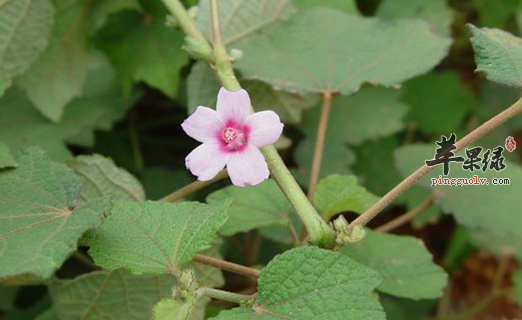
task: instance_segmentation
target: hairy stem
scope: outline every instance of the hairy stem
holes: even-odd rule
[[[251,268],[230,262],[211,257],[198,254],[194,257],[193,261],[199,263],[211,266],[227,271],[249,277],[256,278],[260,277],[260,271],[256,269]]]
[[[241,304],[246,301],[251,300],[254,296],[250,295],[246,295],[234,293],[222,290],[206,287],[202,287],[197,290],[198,296],[205,296],[220,300],[226,301],[234,303]]]
[[[274,147],[272,146],[267,146],[260,149],[266,159],[272,176],[279,186],[302,220],[306,227],[310,236],[310,241],[314,244],[321,247],[330,248],[335,245],[335,233],[321,217],[309,201],[306,196],[293,177]],[[239,83],[233,72],[230,59],[223,44],[220,34],[217,0],[210,0],[211,8],[212,27],[214,42],[215,67],[217,76],[223,86],[229,90],[238,90],[241,88]]]
[[[323,101],[315,144],[313,161],[312,166],[309,185],[308,196],[309,200],[312,201],[314,192],[319,179],[321,165],[323,153],[325,138],[327,128],[328,120],[331,108],[332,100],[332,94],[328,91],[323,94]]]
[[[432,205],[434,201],[434,197],[430,195],[423,203],[409,211],[396,218],[377,228],[375,230],[379,232],[388,232],[403,225],[413,219],[414,217],[423,212],[427,209]]]
[[[173,202],[189,195],[211,184],[221,180],[227,177],[228,175],[226,170],[222,170],[220,173],[210,180],[206,181],[195,181],[179,189],[160,199],[160,201],[167,202]]]
[[[437,166],[430,167],[423,165],[400,183],[390,191],[365,212],[349,224],[348,231],[351,231],[355,225],[359,225],[364,226],[397,198],[414,185],[425,175],[434,169]],[[522,97],[510,107],[489,120],[474,130],[456,143],[457,150],[461,150],[468,145],[480,138],[494,129],[522,111]]]
[[[182,29],[186,35],[190,36],[208,45],[209,52],[211,50],[210,46],[207,41],[185,9],[182,3],[178,0],[161,0],[167,8],[174,16]]]

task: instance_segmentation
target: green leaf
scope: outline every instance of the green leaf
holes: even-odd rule
[[[142,81],[155,88],[160,90],[171,98],[176,96],[178,86],[180,69],[188,63],[188,54],[181,47],[184,39],[181,31],[167,27],[164,20],[167,13],[161,3],[147,2],[143,13],[131,11],[123,11],[110,17],[100,34],[100,44],[117,69],[123,86],[124,92],[129,93],[133,83]]]
[[[238,0],[219,0],[219,15],[221,22],[222,37],[225,45],[230,45],[253,36],[268,27],[288,18],[295,10],[290,0],[270,0],[260,1]],[[211,30],[210,5],[209,1],[199,1],[197,19],[197,26],[210,41],[212,39]]]
[[[481,23],[487,26],[492,27],[497,27],[501,28],[505,26],[508,21],[515,13],[520,4],[519,0],[497,0],[493,2],[486,0],[473,0],[472,2],[479,14],[480,19]]]
[[[347,12],[345,13],[355,14],[359,15],[360,13],[357,7],[357,4],[355,0],[332,0],[328,1],[316,0],[293,0],[294,6],[298,9],[304,10],[316,7],[326,7],[337,10]]]
[[[374,271],[359,264],[337,252],[323,250],[315,247],[300,247],[283,253],[275,257],[262,271],[258,283],[258,290],[255,303],[252,308],[244,307],[223,311],[214,319],[219,320],[243,320],[257,318],[265,320],[286,319],[300,320],[311,319],[349,320],[370,319],[385,319],[385,315],[377,301],[370,294],[380,281],[380,276]]]
[[[354,176],[331,175],[321,180],[314,195],[314,204],[324,215],[327,220],[331,219],[336,214],[349,211],[361,214],[365,211],[380,198],[369,192],[364,188],[358,185],[356,177]]]
[[[467,114],[472,110],[475,109],[477,104],[471,92],[460,83],[458,73],[450,71],[444,71],[446,72],[432,73],[413,79],[404,84],[404,93],[401,100],[410,106],[410,112],[407,118],[408,122],[414,121],[418,129],[431,133],[431,132],[445,134],[449,132],[454,132],[462,126],[462,122]],[[438,99],[432,99],[435,95]]]
[[[522,236],[522,216],[518,215],[520,205],[518,189],[514,186],[522,183],[522,169],[519,165],[505,160],[506,168],[500,173],[490,170],[484,172],[471,172],[462,170],[461,163],[451,163],[448,178],[471,178],[475,175],[488,179],[489,185],[441,186],[431,187],[432,193],[436,199],[439,206],[443,212],[453,214],[458,222],[470,228],[482,228],[498,234],[508,233],[514,236]],[[395,157],[397,166],[403,176],[407,176],[423,164],[425,160],[432,159],[437,145],[411,145],[397,149]],[[421,185],[427,188],[431,185],[431,178],[437,178],[443,173],[440,165],[419,181]],[[493,185],[492,179],[509,177],[511,185]],[[498,141],[498,145],[504,145],[505,141]],[[481,158],[485,150],[480,154]]]
[[[341,141],[353,144],[359,144],[367,140],[374,139],[391,135],[403,129],[404,125],[402,120],[407,110],[407,106],[399,101],[400,91],[373,87],[363,89],[352,96],[338,96],[333,102],[328,121],[328,125],[326,136],[326,141]],[[321,108],[317,106],[304,113],[302,128],[308,137],[316,137],[317,131]]]
[[[383,278],[382,283],[376,289],[382,292],[401,297],[413,299],[427,299],[440,297],[447,280],[447,275],[443,269],[433,263],[432,257],[421,240],[412,237],[373,232],[366,229],[366,238],[356,243],[344,246],[340,251],[350,258],[362,264],[379,272]]]
[[[19,287],[0,287],[0,311],[8,311],[14,308],[14,305],[15,299],[19,291]]]
[[[418,186],[414,186],[407,191],[400,199],[404,200],[404,202],[408,211],[413,209],[419,206],[429,198],[431,194],[430,190]],[[414,217],[411,221],[411,225],[415,228],[419,228],[423,227],[428,224],[432,224],[437,223],[441,215],[440,209],[436,205],[432,205],[426,209],[422,212]]]
[[[95,263],[105,269],[112,270],[121,267],[125,267],[135,274],[141,274],[145,273],[154,274],[175,273],[191,261],[195,254],[210,247],[219,228],[226,222],[227,216],[226,211],[231,202],[226,201],[213,206],[195,202],[167,203],[147,201],[139,203],[135,202],[116,202],[111,215],[102,226],[87,235],[86,242],[90,247],[89,253],[94,259]]]
[[[109,196],[115,201],[145,201],[145,194],[143,188],[139,182],[135,177],[125,170],[117,167],[111,159],[96,154],[89,156],[79,156],[67,164],[84,180],[84,185],[80,194],[80,198],[84,201],[88,201],[103,196]]]
[[[86,23],[89,10],[88,4],[82,1],[70,0],[54,0],[55,6],[55,20],[49,44],[45,50],[31,67],[29,71],[25,73],[18,79],[17,84],[26,90],[29,98],[37,109],[46,117],[55,122],[59,121],[62,117],[65,106],[74,98],[81,95],[84,81],[86,77],[90,62],[90,55],[88,44]]]
[[[383,307],[386,315],[387,320],[421,319],[430,316],[437,305],[438,300],[421,300],[419,301],[395,297],[381,294],[379,296],[379,300]]]
[[[241,80],[242,87],[248,92],[251,99],[255,103],[254,107],[256,111],[269,110],[275,111],[284,123],[299,123],[301,120],[301,115],[304,110],[314,105],[318,100],[317,95],[307,95],[303,96],[283,91],[275,90],[268,85],[260,81],[250,80]],[[206,106],[212,108],[216,106],[217,94],[220,86],[209,68],[202,62],[198,62],[193,67],[187,80],[188,110],[189,114],[193,113],[198,106]]]
[[[418,1],[398,0],[388,0],[381,2],[375,15],[381,18],[390,20],[403,19],[421,19],[431,24],[441,34],[447,36],[451,36],[451,26],[455,13],[448,5],[446,0],[422,0]]]
[[[244,232],[263,227],[278,225],[287,226],[291,221],[291,216],[295,214],[294,210],[280,189],[274,181],[270,179],[258,185],[245,187],[230,186],[217,191],[209,195],[205,200],[211,205],[215,205],[227,199],[232,199],[232,204],[228,210],[229,219],[221,229],[220,233],[224,235],[233,235],[240,232]]]
[[[346,144],[341,141],[329,139],[326,139],[324,143],[323,152],[323,157],[319,177],[320,179],[332,174],[341,174],[348,175],[353,173],[351,166],[356,161],[356,155]],[[294,158],[298,165],[298,168],[293,172],[296,179],[301,185],[308,186],[313,160],[315,145],[315,137],[312,136],[300,142],[295,151]]]
[[[471,40],[475,54],[475,61],[477,65],[476,71],[483,71],[486,75],[488,80],[511,86],[518,87],[522,87],[522,75],[520,71],[522,68],[522,56],[520,53],[522,49],[522,40],[505,31],[499,29],[479,28],[469,25],[473,35]]]
[[[171,287],[175,284],[175,278],[171,276],[156,276],[150,275],[134,276],[123,270],[116,270],[111,272],[99,271],[83,275],[71,280],[62,280],[51,283],[50,292],[54,303],[53,308],[58,319],[77,320],[149,320],[152,316],[152,306],[161,299],[172,295]]]
[[[0,143],[0,169],[11,167],[15,167],[17,166],[17,162],[16,161],[13,157],[10,151],[8,146],[1,142]]]
[[[88,128],[92,128],[93,124],[105,114],[105,111],[95,108],[86,108],[86,105],[80,100],[72,103],[66,112],[62,121],[58,124],[54,124],[43,117],[40,113],[35,110],[32,104],[22,92],[18,88],[13,87],[4,95],[0,101],[0,134],[2,141],[8,145],[15,153],[19,148],[29,146],[40,146],[54,159],[58,159],[62,160],[70,157],[70,153],[64,144],[64,140],[79,133],[84,129]],[[20,127],[21,122],[24,126]]]
[[[237,45],[245,55],[237,63],[237,67],[245,78],[261,80],[288,91],[303,93],[310,92],[328,92],[350,94],[356,91],[364,82],[388,86],[394,86],[410,78],[421,74],[431,69],[446,55],[451,41],[430,31],[430,26],[422,21],[403,21],[387,23],[374,18],[365,18],[325,8],[314,8],[297,15],[257,36],[251,37]]]
[[[91,24],[92,28],[97,31],[103,27],[106,23],[110,15],[124,10],[133,10],[141,12],[143,10],[138,0],[112,0],[108,1],[96,1],[92,3]]]
[[[162,300],[154,306],[154,320],[186,320],[190,319],[190,315],[196,301],[195,298],[194,298],[183,301],[172,299],[164,299]]]
[[[402,178],[395,168],[393,161],[393,151],[398,147],[398,142],[396,138],[392,136],[374,141],[368,141],[361,145],[355,148],[357,161],[353,167],[354,171],[357,175],[362,177],[361,181],[363,186],[367,188],[372,193],[383,196],[400,182]]]
[[[27,273],[44,278],[49,277],[65,260],[70,253],[76,249],[78,240],[87,230],[97,227],[101,222],[103,217],[110,209],[110,202],[105,197],[82,204],[78,204],[78,198],[82,184],[80,179],[69,169],[63,165],[51,162],[41,150],[36,148],[30,148],[18,158],[19,168],[0,173],[0,221],[0,278],[14,276]]]
[[[480,106],[483,113],[481,119],[484,122],[488,120],[516,102],[520,97],[520,89],[501,85],[493,82],[483,81],[480,87]],[[522,117],[517,116],[510,119],[494,132],[490,133],[487,137],[490,137],[497,132],[501,135],[506,136],[522,128]]]
[[[53,22],[53,16],[54,8],[51,0],[21,0],[17,1],[7,1],[2,3],[2,7],[0,11],[0,27],[2,31],[0,35],[0,83],[8,80],[22,73],[35,61],[38,56],[47,46]]]
[[[9,79],[3,79],[5,80],[0,80],[0,98],[1,98],[9,87],[11,87],[12,83],[13,82]]]
[[[164,167],[146,167],[141,173],[141,181],[148,199],[154,200],[163,198],[165,196],[193,182],[193,178],[184,167],[175,169]],[[192,200],[195,195],[190,195],[185,198]]]
[[[473,245],[481,249],[492,253],[500,258],[506,254],[506,252],[513,252],[516,258],[520,262],[522,262],[522,237],[518,236],[514,236],[511,234],[496,234],[490,231],[483,229],[476,229],[474,230],[469,230],[470,232],[471,241]]]

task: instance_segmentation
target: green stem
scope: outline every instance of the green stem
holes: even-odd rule
[[[309,233],[311,242],[319,247],[332,248],[335,244],[335,240],[336,234],[321,217],[309,201],[306,196],[293,177],[274,147],[272,146],[267,146],[260,149],[265,157],[272,176],[277,183],[304,223]],[[218,13],[217,0],[210,0],[213,40],[216,74],[220,81],[227,90],[238,91],[241,87],[233,71],[230,59],[222,42]],[[173,12],[174,16],[177,13]]]
[[[160,199],[159,201],[168,202],[173,202],[181,199],[209,185],[216,182],[221,180],[227,177],[228,175],[226,170],[222,170],[222,171],[218,173],[215,177],[210,180],[206,181],[195,181],[175,191]]]
[[[205,296],[220,300],[241,304],[254,298],[254,296],[248,295],[244,295],[230,292],[222,290],[206,287],[202,287],[198,289],[198,296]]]

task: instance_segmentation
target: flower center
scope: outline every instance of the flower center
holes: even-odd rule
[[[222,137],[222,138],[227,144],[231,142],[237,138],[238,134],[238,133],[234,128],[228,127],[227,128],[223,130]]]
[[[236,128],[229,126],[222,130],[221,137],[224,143],[223,147],[229,151],[239,151],[246,147],[248,140],[248,128]]]

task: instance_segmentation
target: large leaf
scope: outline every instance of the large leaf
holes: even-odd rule
[[[54,0],[56,9],[55,20],[49,44],[45,50],[39,57],[29,71],[18,79],[18,85],[24,88],[36,108],[45,116],[56,123],[62,118],[64,107],[75,97],[81,95],[83,85],[90,62],[90,55],[87,40],[87,17],[89,10],[88,4],[82,1],[70,0]]]
[[[221,229],[220,232],[224,235],[232,235],[240,232],[244,232],[262,227],[277,225],[287,225],[291,223],[290,216],[295,214],[294,210],[277,185],[273,180],[268,180],[256,186],[240,187],[230,186],[215,192],[209,195],[206,200],[209,204],[214,205],[219,203],[226,199],[233,199],[232,204],[228,210],[229,219]]]
[[[314,105],[319,98],[315,95],[300,95],[273,89],[267,84],[260,81],[252,80],[245,80],[241,82],[243,88],[248,92],[251,99],[255,103],[254,107],[256,111],[269,110],[275,111],[284,123],[299,123],[301,120],[301,115],[304,110]],[[217,94],[220,86],[209,68],[202,62],[198,62],[193,67],[187,79],[188,109],[189,114],[193,113],[198,106],[206,106],[212,108],[216,106]]]
[[[327,7],[338,10],[353,14],[360,14],[358,9],[356,0],[332,0],[328,1],[318,0],[293,0],[294,6],[298,9],[305,10],[316,7]]]
[[[72,280],[60,280],[51,284],[50,291],[54,304],[53,310],[59,320],[149,320],[152,316],[152,309],[155,303],[161,299],[172,295],[171,287],[175,284],[175,278],[171,276],[156,276],[150,275],[134,276],[123,270],[116,270],[111,272],[99,271],[80,276]]]
[[[499,29],[483,28],[478,28],[470,25],[473,36],[471,40],[475,54],[475,61],[477,65],[477,71],[485,72],[488,79],[497,82],[507,85],[518,87],[522,87],[522,40],[505,31]]]
[[[0,169],[6,168],[9,167],[13,167],[17,166],[17,162],[16,161],[12,155],[7,145],[1,142],[0,143]]]
[[[120,76],[125,92],[129,93],[133,82],[143,81],[149,85],[160,90],[170,97],[176,96],[180,70],[188,61],[188,53],[181,49],[183,42],[183,35],[181,31],[170,28],[165,25],[166,11],[161,2],[144,2],[144,12],[124,11],[110,17],[100,36],[100,44],[114,64]]]
[[[391,135],[401,130],[404,126],[402,119],[407,111],[407,107],[399,101],[400,91],[396,90],[379,88],[366,88],[351,97],[340,96],[335,99],[331,108],[326,135],[326,141],[343,141],[352,144],[359,144],[367,140],[374,139]],[[318,106],[305,112],[303,119],[302,127],[308,137],[316,137],[321,108]]]
[[[454,12],[448,5],[446,0],[419,0],[415,1],[405,0],[384,0],[377,9],[376,15],[384,19],[391,19],[391,20],[408,18],[415,19],[422,19],[434,26],[439,33],[449,36],[451,29],[451,24],[454,16]]]
[[[50,161],[40,149],[30,148],[18,158],[19,168],[0,173],[0,278],[29,273],[44,278],[50,276],[54,270],[60,266],[71,252],[76,249],[77,241],[85,231],[97,227],[101,222],[103,217],[110,209],[110,202],[105,197],[82,204],[77,203],[82,184],[81,179],[65,166]]]
[[[416,78],[404,84],[404,93],[401,99],[410,106],[410,111],[407,119],[414,122],[419,129],[424,131],[445,134],[448,132],[454,132],[461,127],[462,122],[467,113],[476,108],[476,102],[471,92],[460,83],[457,72],[445,71],[447,72],[432,73]],[[437,95],[437,99],[432,98]]]
[[[459,223],[471,228],[480,228],[493,231],[498,234],[506,233],[517,236],[522,236],[522,216],[517,212],[520,212],[520,193],[516,186],[522,183],[522,169],[519,165],[505,160],[506,168],[500,172],[489,170],[485,172],[471,172],[462,170],[461,163],[452,163],[450,172],[447,178],[472,178],[475,174],[482,178],[487,178],[489,185],[439,186],[431,187],[437,203],[444,212],[453,214]],[[436,144],[431,145],[412,145],[397,149],[395,156],[397,166],[403,175],[407,176],[423,164],[425,160],[432,159],[436,148]],[[438,167],[419,181],[426,189],[431,183],[431,178],[438,178],[442,173],[442,169]],[[493,185],[492,179],[509,177],[511,185]],[[498,141],[499,145],[504,145],[505,141]],[[484,152],[480,155],[481,159]]]
[[[260,1],[238,0],[220,0],[218,5],[221,24],[222,37],[226,45],[233,44],[252,36],[266,28],[283,20],[295,12],[291,0],[270,0]],[[212,39],[211,32],[210,1],[199,1],[197,20],[197,24],[199,28],[210,41]]]
[[[1,4],[0,17],[0,52],[0,82],[8,80],[22,73],[32,64],[47,45],[52,27],[54,9],[51,0],[18,0],[16,1],[6,1]]]
[[[359,264],[337,252],[328,251],[313,247],[301,247],[286,252],[275,257],[262,271],[258,283],[258,292],[256,296],[256,303],[250,308],[243,307],[221,312],[215,320],[232,320],[260,319],[264,320],[287,319],[298,320],[327,319],[334,320],[385,319],[384,313],[378,302],[369,295],[380,282],[380,276],[374,271]]]
[[[431,254],[427,250],[421,240],[412,237],[372,232],[367,229],[365,238],[357,243],[347,245],[342,248],[341,252],[356,261],[379,272],[384,279],[377,289],[382,292],[401,297],[413,299],[424,299],[440,297],[447,280],[447,276],[443,269],[433,263]]]
[[[366,82],[388,86],[392,86],[431,69],[446,55],[451,41],[430,31],[430,27],[426,22],[416,20],[387,23],[374,18],[365,18],[325,8],[314,8],[292,17],[286,21],[265,31],[261,34],[247,39],[238,44],[245,56],[236,64],[245,78],[259,79],[289,91],[303,92],[329,92],[351,94]]]
[[[327,220],[328,220],[336,214],[349,211],[361,214],[377,201],[379,198],[357,184],[357,180],[355,176],[330,175],[326,178],[321,180],[314,195],[314,203],[317,208],[321,210]]]
[[[125,170],[117,167],[111,159],[96,154],[89,156],[79,156],[74,160],[68,163],[68,166],[75,170],[76,173],[83,178],[84,184],[80,196],[83,201],[87,201],[93,199],[103,196],[109,196],[116,201],[145,201],[145,194],[143,188],[139,182],[135,177]]]
[[[167,203],[147,201],[149,202],[116,202],[111,215],[102,226],[87,235],[86,242],[90,247],[89,253],[93,257],[96,264],[108,270],[124,267],[136,274],[148,273],[153,274],[176,273],[183,267],[190,262],[195,254],[210,247],[220,226],[224,224],[227,218],[226,210],[231,202],[227,201],[211,206],[195,202]]]

